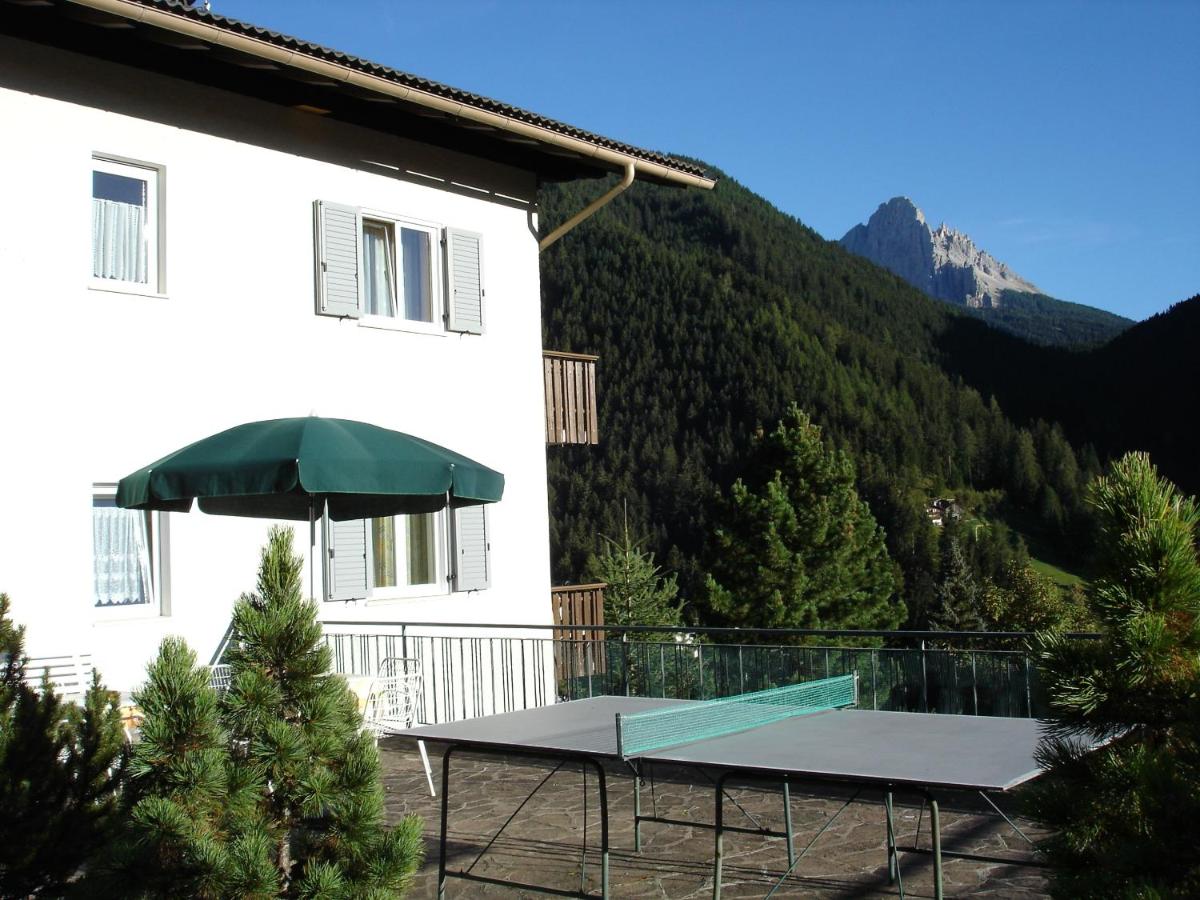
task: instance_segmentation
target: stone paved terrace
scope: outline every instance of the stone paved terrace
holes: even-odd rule
[[[710,898],[713,833],[706,829],[644,824],[642,854],[633,853],[632,780],[614,768],[609,768],[611,895],[616,898]],[[584,801],[579,766],[556,773],[520,813],[473,870],[478,874],[543,884],[566,890],[578,890]],[[896,897],[896,887],[887,885],[884,816],[881,798],[863,793],[820,838],[775,897],[856,898]],[[465,868],[538,782],[552,770],[553,762],[504,760],[456,753],[452,773],[448,843],[451,868]],[[415,743],[390,737],[380,745],[389,821],[414,811],[423,817],[427,856],[410,897],[436,898],[440,807],[429,795]],[[941,798],[944,848],[969,853],[1031,859],[1027,844],[975,797],[951,794]],[[1046,896],[1043,870],[960,859],[945,859],[945,897],[1036,898]],[[726,834],[724,897],[763,897],[787,866],[783,841],[759,836]],[[659,815],[701,821],[712,819],[712,788],[682,774],[663,771],[655,781]],[[792,810],[798,851],[854,791],[837,788],[793,789]],[[781,798],[778,790],[734,785],[733,795],[769,828],[782,828]],[[926,855],[902,854],[906,896],[932,898],[932,859]],[[589,775],[587,885],[599,889],[599,830],[594,775]],[[898,844],[911,845],[920,806],[919,797],[896,795]],[[451,879],[446,897],[520,897],[523,892]],[[442,747],[428,744],[438,791]],[[920,846],[929,847],[928,812],[921,827]],[[736,825],[737,809],[726,803],[726,822]],[[1016,819],[1027,834],[1038,836],[1030,822]],[[650,790],[643,791],[644,810],[649,808]]]

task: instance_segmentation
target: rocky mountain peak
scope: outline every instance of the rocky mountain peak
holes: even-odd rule
[[[1035,285],[1013,272],[1011,268],[977,247],[969,236],[943,223],[935,229],[930,228],[921,210],[908,197],[895,197],[880,205],[865,225],[855,225],[841,240],[842,246],[883,266],[931,296],[951,303],[973,307],[998,307],[1004,290],[1026,293],[1042,293]]]

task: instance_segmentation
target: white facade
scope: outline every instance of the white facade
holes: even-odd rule
[[[506,475],[504,499],[489,508],[491,579],[486,590],[322,605],[324,619],[550,624],[549,561],[534,174],[341,123],[312,114],[0,36],[0,192],[4,213],[0,218],[0,476],[5,514],[0,517],[0,590],[9,594],[32,656],[89,651],[109,688],[134,688],[164,635],[183,635],[206,663],[226,629],[235,598],[254,587],[258,555],[270,522],[191,513],[169,515],[165,575],[169,608],[151,612],[97,607],[93,599],[92,504],[94,485],[112,482],[186,443],[243,422],[310,414],[361,420],[419,436],[464,454]],[[317,315],[314,285],[314,201],[342,204],[482,235],[485,333],[417,331]],[[92,162],[97,154],[161,167],[162,291],[100,290],[91,279]],[[296,548],[307,555],[308,525],[296,526]]]

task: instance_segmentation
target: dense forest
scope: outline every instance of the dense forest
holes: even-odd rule
[[[1193,387],[1200,383],[1200,357],[1194,351],[1200,339],[1200,294],[1131,327],[1105,345],[1084,353],[1033,346],[1007,336],[960,330],[944,341],[946,367],[982,391],[997,397],[1004,409],[1019,421],[1042,419],[1060,422],[1068,437],[1078,445],[1088,441],[1106,458],[1134,448],[1148,451],[1162,472],[1189,494],[1200,494],[1200,423],[1194,413]]]

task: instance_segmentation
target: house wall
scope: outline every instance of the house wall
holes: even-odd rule
[[[433,440],[505,473],[505,499],[490,508],[492,580],[488,590],[373,603],[323,604],[324,618],[400,621],[551,623],[538,267],[533,174],[242,97],[7,38],[0,38],[0,181],[4,212],[0,217],[0,481],[5,512],[0,518],[0,590],[10,594],[31,655],[90,651],[108,686],[125,691],[135,686],[164,635],[183,634],[205,663],[216,647],[238,594],[251,589],[269,521],[189,514],[169,516],[170,615],[135,618],[92,606],[92,483],[113,481],[188,442],[242,422],[308,414],[364,420]],[[313,204],[318,199],[369,207],[482,233],[486,328],[484,335],[418,334],[315,315]],[[166,292],[160,297],[90,289],[91,168],[94,151],[165,166]],[[296,527],[296,548],[307,553],[307,524]]]

